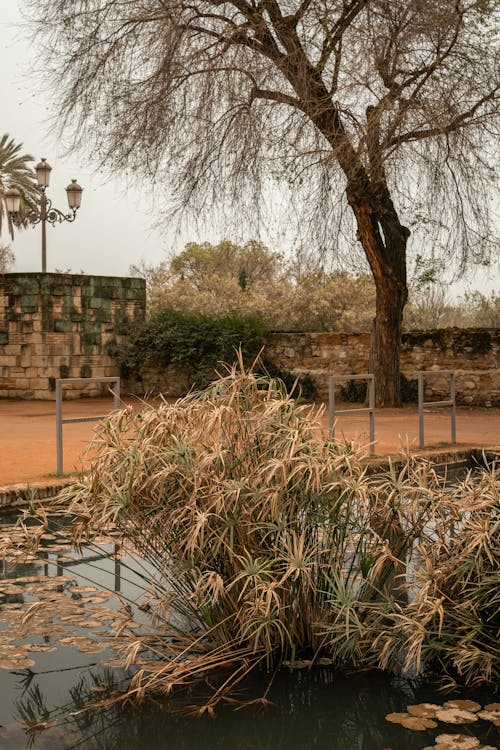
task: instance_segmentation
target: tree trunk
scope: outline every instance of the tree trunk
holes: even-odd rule
[[[375,279],[376,287],[376,313],[373,323],[370,351],[369,371],[374,374],[376,387],[376,405],[381,407],[390,406],[394,407],[401,406],[400,369],[400,360],[402,325],[402,318],[405,299],[399,286],[385,279]]]
[[[400,370],[400,359],[403,311],[408,297],[406,281],[406,248],[409,230],[400,223],[387,190],[381,195],[367,199],[365,185],[365,195],[361,197],[359,191],[347,190],[347,198],[356,217],[358,228],[358,236],[370,264],[376,288],[376,313],[373,325],[370,354],[369,371],[375,375],[375,400],[377,407],[396,407],[401,405]]]

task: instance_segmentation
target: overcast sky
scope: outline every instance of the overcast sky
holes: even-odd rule
[[[70,269],[74,273],[113,275],[128,275],[130,266],[143,258],[149,263],[156,263],[165,258],[165,251],[179,252],[188,241],[217,241],[223,238],[216,228],[206,227],[202,233],[185,231],[180,237],[173,231],[153,229],[154,215],[146,189],[127,188],[126,182],[117,178],[110,180],[92,169],[82,156],[64,156],[55,136],[49,132],[50,100],[39,89],[30,71],[42,69],[43,59],[35,55],[22,28],[21,0],[1,0],[0,33],[0,135],[7,132],[18,143],[23,143],[23,152],[32,154],[36,161],[45,156],[53,168],[48,195],[58,209],[67,210],[65,187],[75,177],[84,190],[81,208],[74,224],[65,223],[47,227],[47,271]],[[41,229],[37,226],[16,234],[12,247],[16,257],[15,271],[41,271]],[[452,295],[461,294],[466,288],[479,289],[485,293],[500,289],[499,266],[486,273],[481,272],[467,282],[454,285]],[[286,251],[285,247],[272,247],[277,250]]]
[[[43,66],[43,60],[33,54],[22,26],[19,0],[1,0],[0,33],[0,134],[7,133],[18,143],[23,143],[23,152],[33,155],[36,161],[45,156],[53,168],[48,194],[56,208],[67,211],[65,188],[74,177],[84,189],[82,205],[75,222],[47,226],[47,271],[56,269],[107,275],[128,275],[130,265],[139,262],[142,256],[152,263],[160,261],[171,248],[180,251],[186,242],[205,239],[194,234],[176,237],[174,232],[151,230],[154,223],[149,197],[136,189],[126,190],[126,183],[117,179],[110,181],[91,169],[82,157],[63,156],[54,135],[49,132],[48,118],[51,113],[45,96],[37,90],[37,85],[29,71]],[[37,226],[17,233],[11,245],[16,257],[15,271],[41,271],[41,227]],[[214,235],[205,238],[216,240]],[[3,234],[2,242],[8,238]]]

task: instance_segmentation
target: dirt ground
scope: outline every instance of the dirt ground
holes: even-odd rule
[[[0,486],[44,480],[56,476],[56,446],[55,401],[21,401],[2,399],[0,403]],[[401,409],[380,409],[375,412],[376,455],[397,454],[406,445],[416,450],[418,446],[418,412],[416,406],[406,406]],[[457,450],[469,447],[498,447],[500,443],[500,409],[473,409],[457,407]],[[90,457],[83,455],[95,428],[95,422],[63,425],[63,441],[64,473],[83,470]],[[425,448],[450,449],[450,417],[448,408],[434,409],[425,411]],[[83,399],[63,402],[63,418],[82,417],[107,414],[112,408],[112,399]],[[368,414],[339,416],[336,429],[336,440],[357,438],[363,443],[368,444]],[[326,407],[321,420],[327,433],[328,415]],[[125,400],[140,408],[138,400]]]

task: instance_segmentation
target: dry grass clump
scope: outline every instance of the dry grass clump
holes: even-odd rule
[[[123,660],[128,665],[140,663],[127,695],[141,698],[147,690],[166,695],[176,686],[206,680],[212,691],[203,709],[210,711],[258,664],[270,670],[285,664],[379,665],[396,668],[404,654],[407,669],[417,669],[423,659],[453,666],[469,680],[493,677],[494,645],[486,633],[498,607],[498,594],[494,594],[494,564],[498,555],[498,512],[493,509],[499,476],[490,473],[478,490],[471,482],[455,492],[446,489],[427,463],[407,459],[399,470],[392,466],[385,476],[368,475],[363,452],[325,441],[310,407],[297,405],[276,381],[265,380],[236,367],[205,392],[134,414],[129,408],[102,422],[93,445],[95,455],[89,475],[60,495],[51,509],[70,512],[74,542],[78,545],[95,530],[117,525],[124,540],[131,543],[148,566],[148,599],[139,605],[151,615],[151,632],[129,645]],[[468,630],[472,608],[480,621],[489,621],[481,632]],[[480,590],[483,579],[489,591],[487,601]],[[486,522],[496,514],[493,527]]]
[[[417,550],[417,559],[412,575],[416,593],[403,612],[393,614],[394,627],[377,640],[380,646],[384,643],[381,666],[392,666],[402,653],[406,668],[420,669],[421,664],[431,665],[446,675],[451,683],[454,674],[470,685],[488,682],[498,684],[500,677],[500,480],[498,469],[492,468],[475,476],[469,475],[461,484],[452,489],[453,504],[433,534],[421,541]]]

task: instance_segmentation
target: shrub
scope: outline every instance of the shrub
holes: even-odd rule
[[[249,362],[257,356],[263,344],[264,326],[259,316],[232,314],[216,316],[193,312],[185,312],[164,308],[155,313],[147,320],[134,328],[128,346],[118,352],[122,377],[139,377],[141,366],[147,364],[162,367],[176,365],[187,372],[191,382],[199,387],[207,384],[214,379],[217,366],[222,362],[231,362],[236,359],[237,351],[241,349],[244,362]]]

